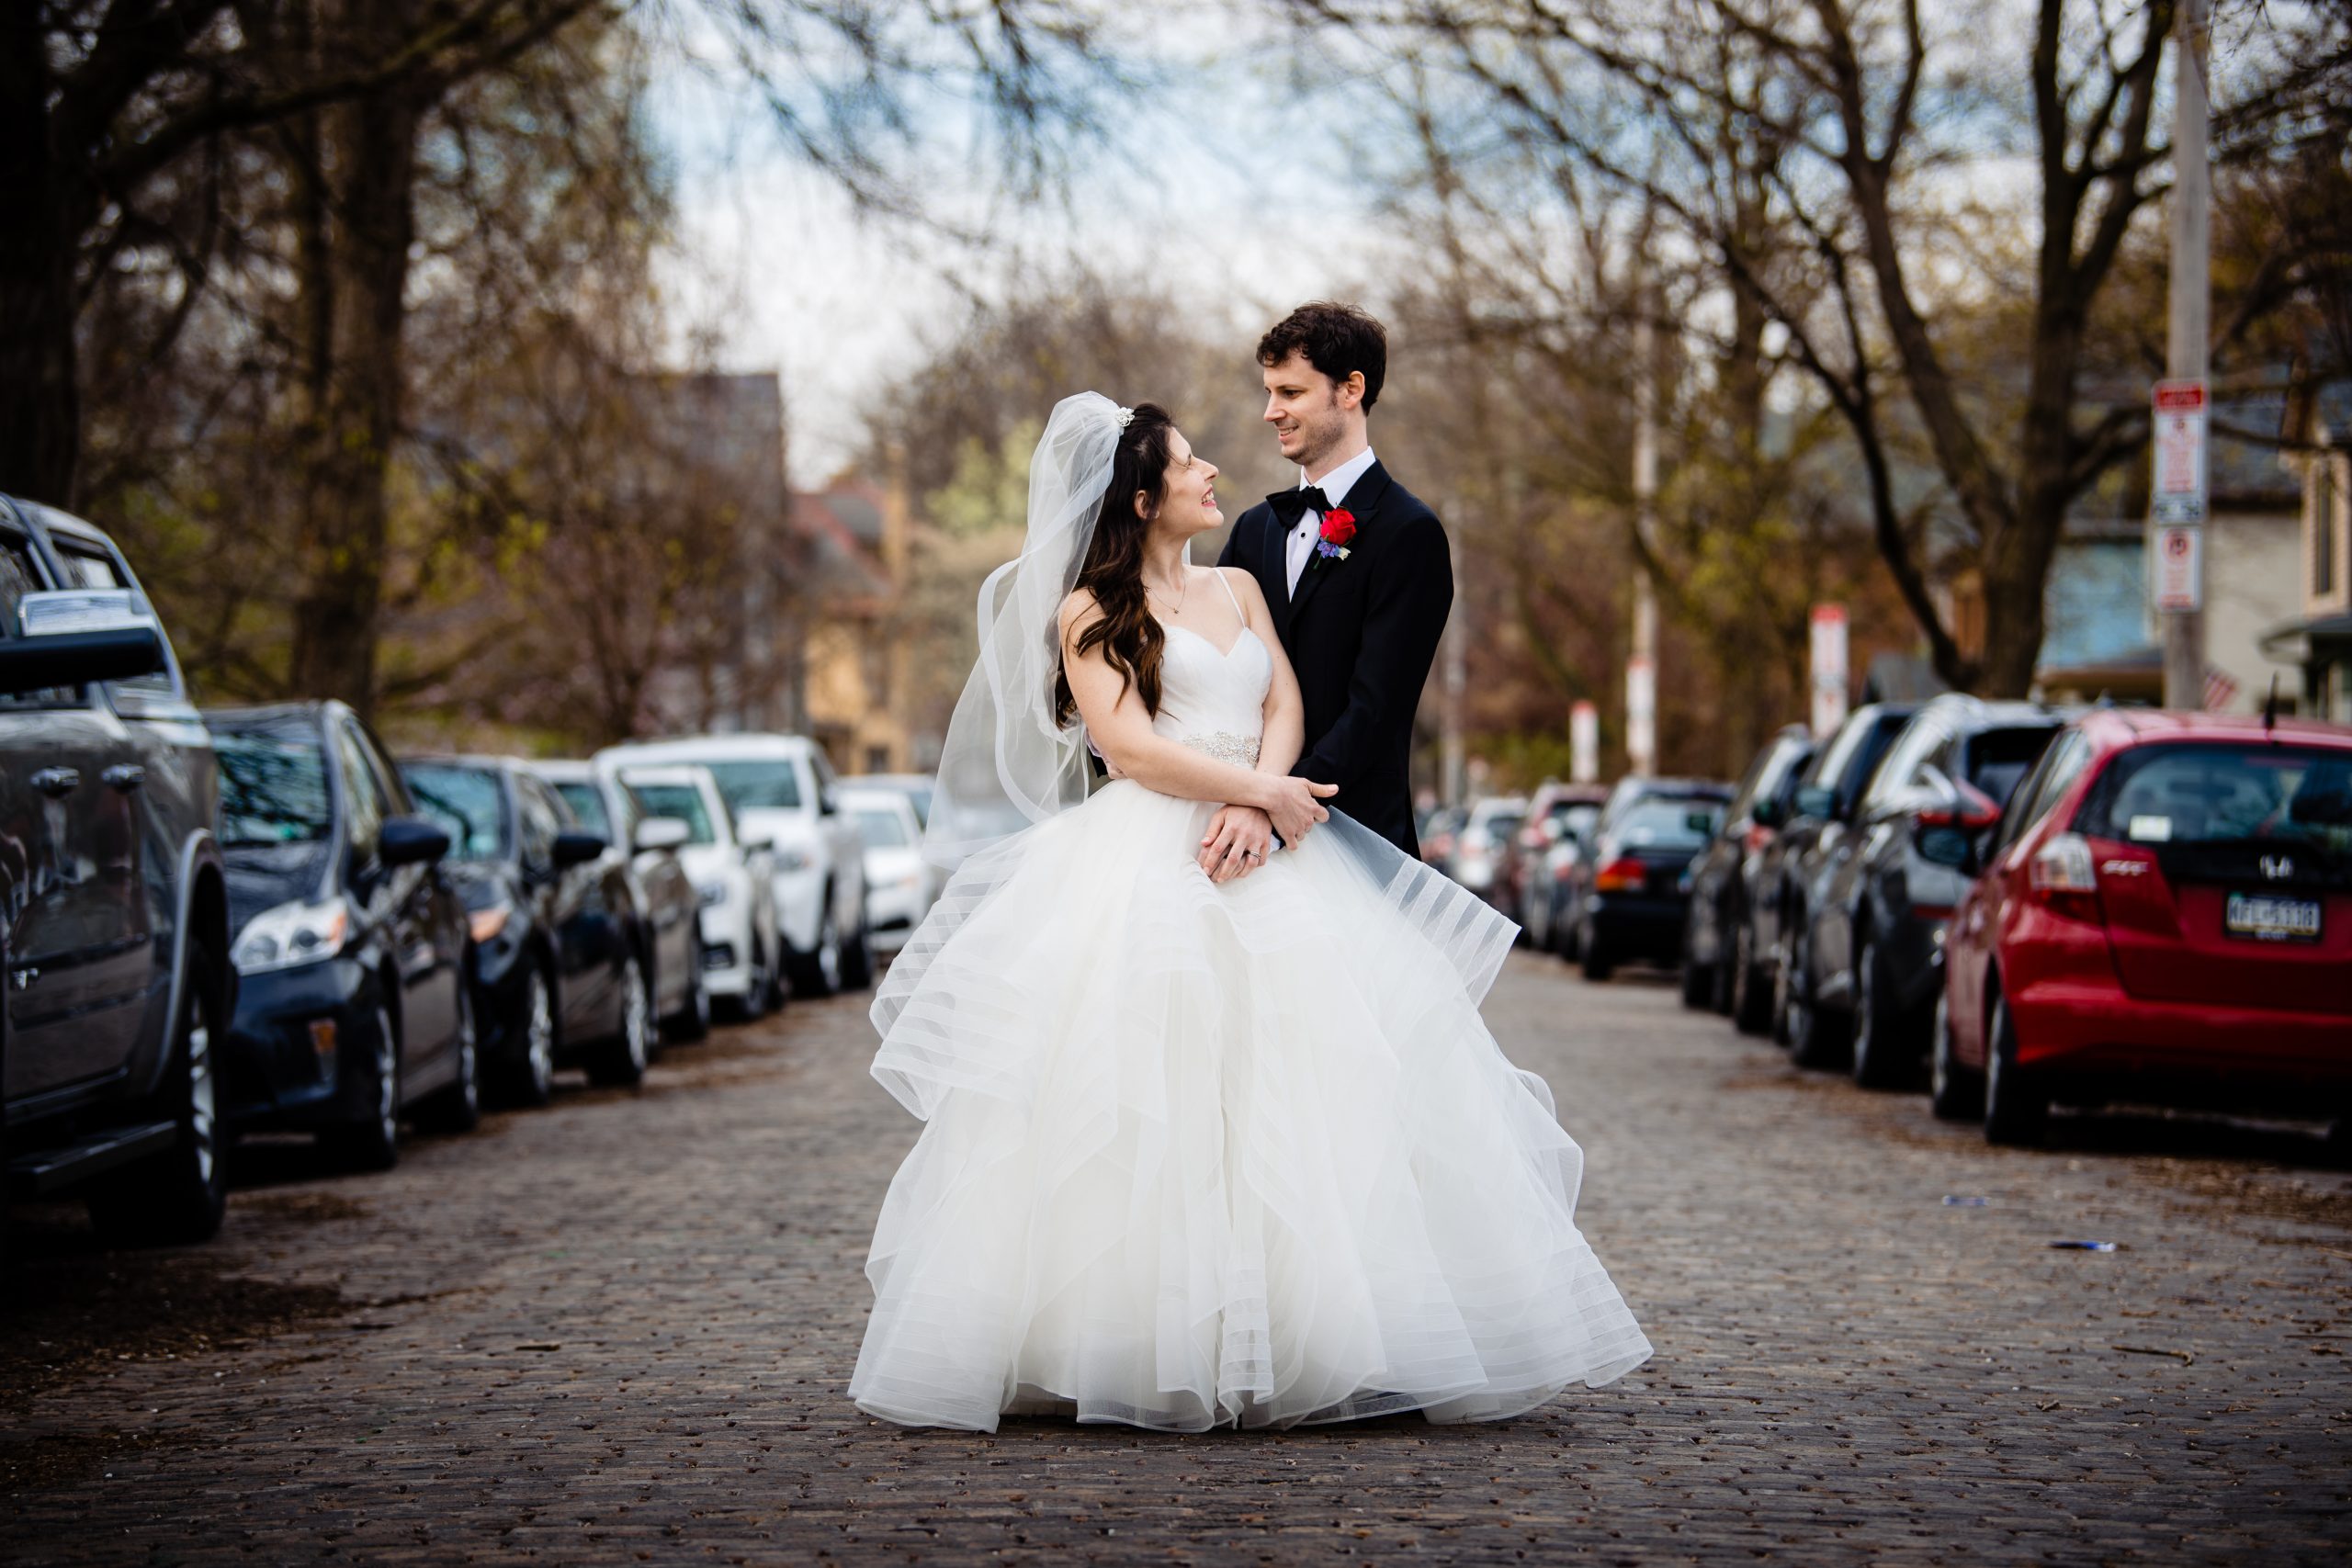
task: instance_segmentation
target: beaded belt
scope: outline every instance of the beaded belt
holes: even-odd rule
[[[1261,738],[1231,732],[1216,732],[1184,737],[1182,743],[1219,761],[1243,766],[1255,766],[1261,755]]]

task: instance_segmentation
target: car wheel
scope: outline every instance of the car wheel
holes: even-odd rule
[[[1711,967],[1713,984],[1705,1006],[1718,1015],[1728,1017],[1733,1013],[1736,953],[1725,934],[1730,929],[1723,911],[1719,909],[1714,916],[1717,960]]]
[[[544,1106],[550,1101],[558,1045],[552,995],[543,967],[533,962],[526,974],[524,1004],[514,1027],[522,1036],[522,1054],[501,1072],[502,1098],[511,1104],[526,1107]]]
[[[1997,1145],[2030,1146],[2041,1143],[2046,1127],[2050,1101],[2031,1073],[2018,1065],[2017,1038],[2006,998],[1996,1001],[1988,1043],[1983,1122],[1987,1142]]]
[[[1975,1119],[1983,1113],[1984,1086],[1981,1077],[1959,1063],[1945,996],[1938,994],[1930,1032],[1929,1067],[1930,1110],[1940,1120],[1958,1122]]]
[[[1756,959],[1754,928],[1743,918],[1735,928],[1730,1016],[1737,1032],[1751,1035],[1770,1034],[1773,1021],[1773,989],[1763,982]]]
[[[226,1137],[219,1111],[217,1062],[212,1046],[219,1029],[219,998],[208,983],[212,974],[210,955],[192,940],[187,952],[182,1003],[175,1027],[166,1103],[178,1129],[172,1149],[104,1183],[90,1197],[92,1224],[108,1242],[131,1245],[184,1245],[206,1241],[218,1232],[226,1211]]]
[[[1881,951],[1873,935],[1864,935],[1854,972],[1855,998],[1851,1071],[1856,1083],[1865,1088],[1888,1089],[1905,1087],[1917,1068],[1916,1056],[1902,1035],[1902,1020],[1891,1003]]]
[[[339,1163],[355,1171],[388,1169],[397,1162],[400,1105],[400,1044],[388,1007],[379,1003],[374,1014],[374,1043],[367,1056],[356,1066],[367,1110],[358,1119],[331,1132],[325,1137]]]
[[[479,1124],[481,1106],[477,1032],[467,988],[459,986],[458,1038],[458,1075],[457,1081],[436,1093],[417,1110],[419,1125],[435,1133],[461,1134],[471,1130]]]
[[[1691,939],[1691,928],[1695,921],[1695,913],[1687,913],[1683,940],[1683,951],[1679,967],[1680,1000],[1683,1007],[1694,1010],[1710,1010],[1715,988],[1715,965],[1700,964],[1690,956],[1694,945]]]
[[[1802,1068],[1836,1069],[1846,1066],[1838,1017],[1819,1006],[1811,972],[1810,928],[1801,926],[1792,944],[1786,984],[1788,1044],[1793,1063]]]
[[[754,934],[751,947],[746,986],[741,995],[728,1000],[728,1013],[734,1021],[744,1023],[756,1021],[771,1010],[775,971],[769,963],[764,946]]]
[[[697,1042],[707,1038],[710,1030],[712,1014],[711,1000],[703,975],[703,949],[697,931],[690,939],[687,959],[690,971],[687,998],[680,1010],[664,1022],[671,1039],[683,1043]]]
[[[861,897],[857,928],[843,947],[841,966],[842,985],[849,990],[863,990],[873,983],[874,964],[867,927],[867,912],[865,901]]]
[[[815,946],[806,953],[794,953],[790,978],[795,994],[819,998],[834,995],[842,986],[842,949],[829,898],[821,914]]]
[[[588,1066],[591,1080],[602,1086],[632,1087],[642,1081],[651,1056],[653,1033],[652,1005],[645,986],[642,965],[633,953],[625,961],[620,981],[621,1009],[617,1032],[591,1057]]]
[[[1597,982],[1608,980],[1613,971],[1613,960],[1602,942],[1599,932],[1588,930],[1580,932],[1579,942],[1580,954],[1579,961],[1580,972],[1586,980]]]

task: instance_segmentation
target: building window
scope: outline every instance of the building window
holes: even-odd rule
[[[865,772],[874,774],[885,773],[891,771],[892,761],[889,749],[887,745],[870,744],[865,749]]]

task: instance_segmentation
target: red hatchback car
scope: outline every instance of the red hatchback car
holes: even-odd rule
[[[1981,1115],[1991,1141],[2034,1142],[2053,1102],[2084,1105],[2120,1100],[2242,1110],[2277,1109],[2335,1118],[2339,1140],[2352,1119],[2352,727],[2255,717],[2104,708],[2064,729],[2000,814],[1984,799],[1962,800],[1955,819],[1974,823],[1998,815],[1978,875],[1951,919],[1932,1048],[1934,1110],[1948,1120]]]

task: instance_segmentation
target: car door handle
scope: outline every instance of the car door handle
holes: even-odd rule
[[[100,776],[107,785],[119,792],[127,792],[139,787],[143,784],[144,771],[142,766],[131,763],[120,763],[107,767]]]
[[[79,772],[72,767],[53,766],[36,771],[30,777],[34,786],[42,793],[52,797],[62,797],[71,793],[78,787],[80,781]]]

